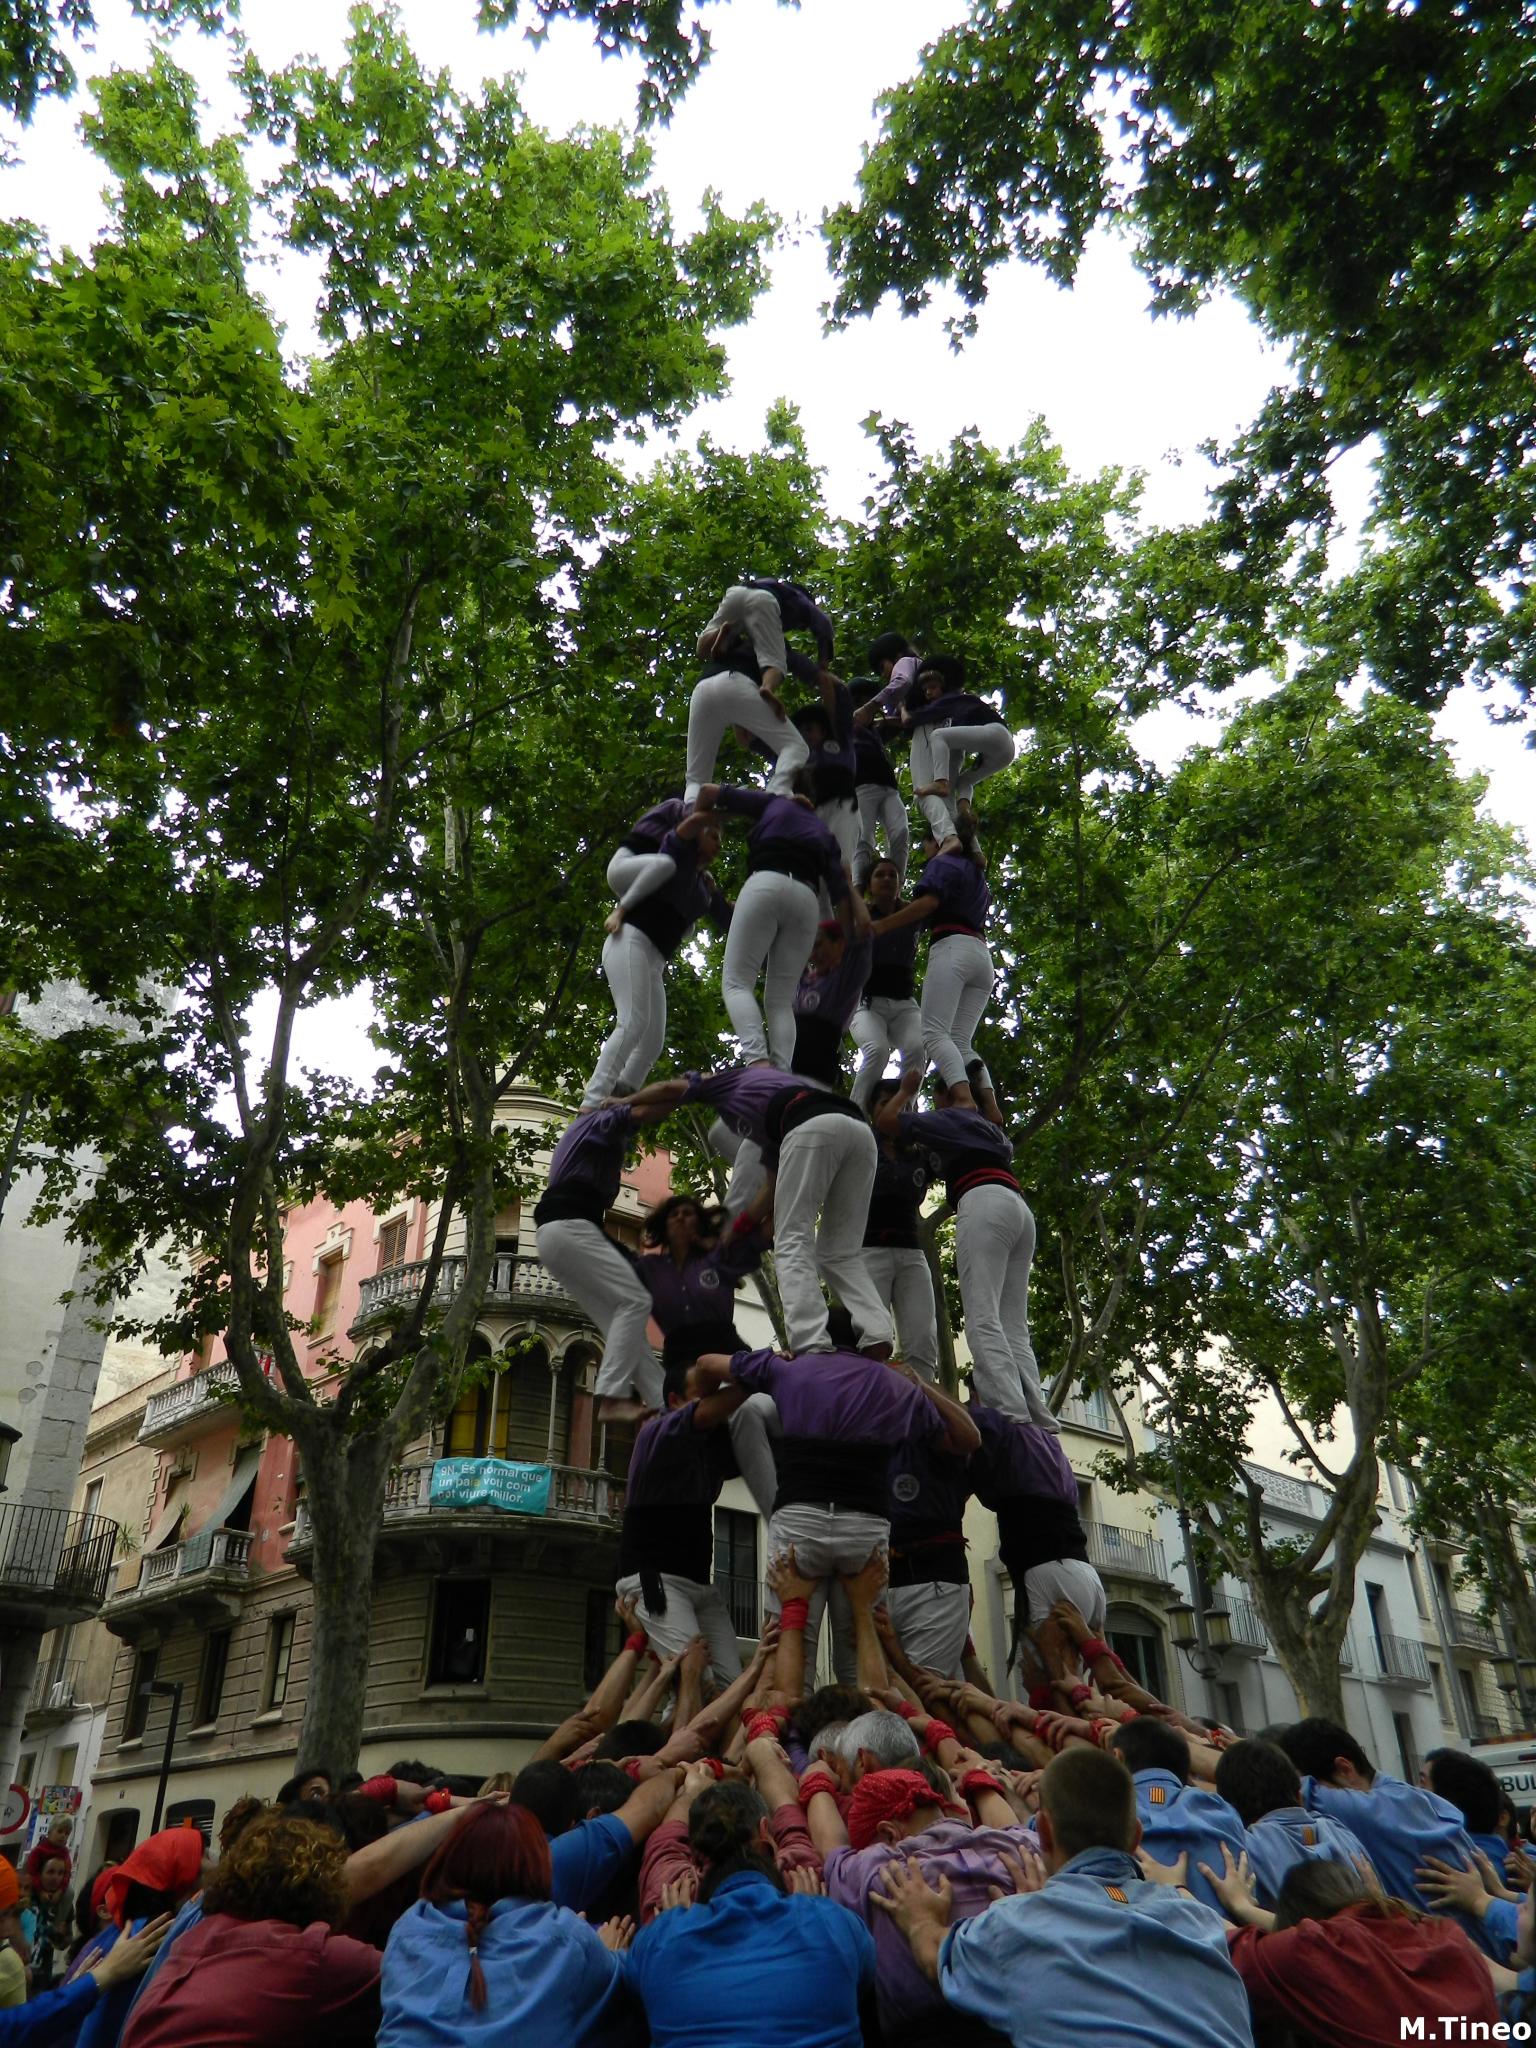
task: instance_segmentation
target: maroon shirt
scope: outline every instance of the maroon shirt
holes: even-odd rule
[[[381,2019],[379,1951],[316,1922],[302,1929],[271,1920],[249,1922],[214,1913],[180,1935],[124,2028],[119,2048],[266,2048],[275,2043],[294,2048],[372,2048]]]

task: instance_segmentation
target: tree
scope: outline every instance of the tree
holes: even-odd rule
[[[70,973],[140,1031],[81,1033],[50,1047],[7,1033],[6,1087],[31,1091],[49,1201],[101,1255],[103,1305],[121,1298],[145,1242],[171,1242],[193,1262],[179,1315],[155,1333],[170,1350],[222,1328],[248,1411],[299,1444],[314,1521],[315,1657],[302,1738],[306,1756],[345,1769],[357,1751],[367,1653],[367,1584],[387,1468],[424,1419],[483,1293],[500,1162],[489,1120],[502,1061],[527,1059],[564,997],[570,962],[529,910],[528,867],[548,827],[532,810],[486,830],[489,779],[529,789],[557,758],[568,789],[591,774],[542,691],[566,638],[559,589],[620,492],[610,441],[677,418],[724,377],[713,329],[743,318],[761,284],[765,215],[730,221],[711,200],[697,235],[674,239],[664,202],[644,190],[647,153],[607,133],[555,142],[529,126],[505,84],[470,100],[420,69],[391,15],[357,10],[343,69],[240,70],[249,122],[282,152],[272,183],[253,196],[239,138],[201,135],[191,81],[165,60],[105,82],[86,133],[119,182],[111,229],[89,258],[49,257],[24,223],[6,230],[0,300],[8,486],[0,516],[7,639],[5,804],[18,918],[5,935],[3,977],[24,988]],[[305,1377],[282,1304],[281,1206],[314,1193],[387,1199],[404,1186],[442,1199],[433,1270],[403,1327],[318,1385]],[[379,1101],[362,1105],[327,1077],[293,1072],[292,1033],[305,1008],[378,975],[388,980]],[[253,206],[260,204],[290,246],[323,259],[322,357],[288,369],[253,283]],[[470,1254],[466,1289],[439,1319],[428,1313],[450,1219],[462,1205]],[[73,1187],[61,1162],[79,1142],[96,1142],[108,1163],[91,1188]],[[244,1036],[258,998],[274,1013],[271,1039],[253,1064]]]

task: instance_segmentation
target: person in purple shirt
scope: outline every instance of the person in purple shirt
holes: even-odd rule
[[[833,1351],[787,1358],[769,1350],[705,1355],[692,1368],[688,1391],[701,1395],[728,1384],[773,1398],[782,1432],[777,1444],[778,1490],[767,1536],[770,1558],[784,1557],[792,1548],[800,1575],[819,1582],[805,1641],[808,1665],[829,1579],[855,1573],[889,1541],[886,1481],[890,1451],[913,1438],[943,1447],[963,1459],[980,1443],[976,1428],[959,1405],[894,1363],[872,1360],[858,1353]],[[850,1683],[856,1670],[852,1640],[840,1639],[835,1646],[838,1678]]]
[[[673,877],[676,864],[661,852],[663,841],[691,815],[691,804],[679,795],[661,800],[637,817],[609,860],[606,875],[607,883],[621,910]]]
[[[786,650],[778,605],[770,593],[739,584],[730,588],[697,643],[706,666],[689,702],[685,796],[691,802],[702,786],[713,779],[720,745],[726,731],[736,726],[760,742],[774,764],[769,789],[786,794],[809,756],[804,739],[789,720],[776,690],[787,668],[814,680],[816,666]]]
[[[797,710],[793,721],[809,747],[809,791],[820,818],[836,839],[844,865],[851,875],[857,851],[859,834],[852,696],[847,684],[823,669],[818,676],[819,699]]]
[[[893,860],[876,861],[868,877],[867,900],[874,926],[870,965],[861,1003],[849,1026],[861,1056],[851,1098],[866,1110],[893,1051],[899,1055],[902,1073],[922,1070],[925,1048],[921,1013],[915,995],[915,965],[920,926],[916,919],[897,926],[890,922],[901,909],[901,872]]]
[[[917,686],[919,661],[917,649],[899,631],[885,631],[870,643],[867,659],[881,679],[881,687],[860,706],[856,713],[856,724],[871,724],[878,718],[892,717],[906,700],[917,701],[920,696]]]
[[[889,1578],[884,1602],[905,1654],[912,1663],[951,1678],[960,1678],[970,1622],[971,1601],[963,1523],[970,1487],[967,1462],[917,1437],[894,1448],[887,1467],[887,1500],[890,1529]]]
[[[645,1337],[651,1302],[631,1259],[605,1231],[604,1219],[616,1200],[633,1134],[640,1126],[658,1121],[662,1112],[628,1101],[578,1113],[560,1140],[551,1158],[546,1188],[534,1211],[538,1257],[548,1271],[590,1317],[604,1337],[604,1353],[596,1384],[599,1421],[631,1419],[658,1407],[662,1394],[662,1371]]]
[[[1028,1322],[1028,1283],[1036,1239],[1035,1221],[1013,1171],[1012,1147],[1004,1131],[976,1108],[957,1104],[951,1092],[935,1090],[936,1109],[924,1113],[913,1109],[918,1077],[907,1074],[875,1114],[876,1130],[924,1150],[946,1183],[947,1197],[955,1213],[956,1261],[976,1392],[984,1403],[1053,1431],[1060,1427],[1045,1401]]]
[[[932,1274],[923,1244],[921,1210],[934,1176],[924,1149],[900,1144],[888,1133],[877,1129],[878,1158],[864,1234],[865,1261],[872,1283],[891,1310],[896,1330],[898,1355],[930,1382],[936,1379],[938,1363],[937,1313]],[[874,1101],[877,1108],[897,1092],[894,1080],[877,1082]]]
[[[810,956],[820,918],[818,889],[824,885],[833,904],[849,892],[839,848],[806,797],[785,798],[737,787],[706,785],[699,792],[699,808],[749,818],[748,851],[750,873],[736,904],[722,966],[722,996],[745,1061],[791,1064],[794,1046],[794,991]],[[760,1009],[755,988],[763,976],[763,1001]]]
[[[918,768],[914,764],[914,791],[936,840],[942,844],[957,834],[959,818],[969,816],[975,785],[1011,765],[1015,754],[1014,740],[994,707],[963,688],[964,664],[958,656],[924,656],[917,677],[923,700],[917,707],[903,708],[902,721],[913,732],[915,764],[919,733],[926,735],[930,776],[918,787]]]
[[[994,967],[984,934],[992,902],[979,857],[953,841],[951,851],[934,851],[926,861],[910,903],[875,922],[876,941],[913,924],[930,926],[929,955],[919,1007],[926,1058],[937,1069],[946,1088],[965,1107],[979,1105],[995,1116],[995,1104],[988,1104],[992,1081],[972,1042],[993,989]]]
[[[687,1366],[704,1351],[734,1351],[746,1347],[733,1319],[735,1291],[743,1278],[757,1270],[769,1240],[754,1215],[744,1214],[729,1222],[719,1210],[679,1193],[663,1202],[647,1216],[642,1233],[659,1254],[641,1257],[636,1268],[651,1297],[652,1317],[663,1337],[662,1369]],[[777,1431],[777,1415],[765,1398],[753,1397],[730,1417],[732,1447],[737,1466],[766,1522],[771,1513],[777,1478],[768,1436]]]
[[[712,1583],[713,1509],[725,1481],[737,1472],[728,1425],[748,1397],[730,1386],[693,1399],[687,1393],[687,1367],[675,1364],[665,1372],[665,1409],[644,1422],[637,1433],[628,1470],[616,1592],[620,1600],[636,1599],[652,1647],[662,1659],[682,1652],[696,1635],[706,1640],[717,1681],[723,1686],[739,1675],[742,1667],[734,1623],[722,1592]]]
[[[1086,1533],[1080,1516],[1078,1484],[1057,1433],[974,1403],[968,1412],[980,1435],[980,1446],[971,1459],[968,1474],[972,1492],[997,1518],[1000,1554],[1014,1590],[1014,1640],[1016,1649],[1031,1634],[1045,1667],[1044,1634],[1056,1602],[1068,1600],[1095,1634],[1101,1636],[1108,1613],[1103,1583],[1087,1557]],[[1047,1677],[1048,1667],[1030,1676]]]
[[[830,669],[834,658],[834,639],[832,621],[804,586],[792,580],[748,577],[743,579],[744,588],[770,594],[776,604],[782,628],[789,631],[806,631],[815,639],[817,662],[822,670]]]
[[[585,1088],[581,1107],[591,1109],[614,1094],[628,1094],[645,1081],[665,1042],[666,1025],[665,969],[701,916],[707,915],[720,931],[729,932],[733,907],[709,871],[721,845],[718,819],[691,811],[663,839],[655,855],[629,857],[663,864],[664,873],[648,865],[631,883],[608,922],[601,963],[614,1003],[616,1018]]]
[[[792,1071],[834,1089],[842,1089],[841,1045],[858,1006],[871,968],[872,944],[869,913],[863,899],[851,890],[840,902],[838,917],[821,925],[806,969],[799,982],[794,999],[796,1033]]]
[[[757,1147],[764,1170],[773,1177],[775,1263],[789,1347],[797,1352],[830,1350],[831,1341],[821,1279],[833,1288],[853,1319],[859,1342],[865,1350],[888,1349],[892,1333],[890,1314],[870,1281],[861,1241],[877,1157],[874,1136],[863,1115],[842,1097],[771,1065],[728,1068],[708,1076],[692,1073],[653,1083],[632,1100],[662,1114],[693,1100],[713,1107],[728,1126]]]
[[[877,856],[876,831],[884,833],[887,858],[896,865],[899,886],[904,879],[911,846],[910,824],[886,741],[889,731],[900,729],[888,723],[884,728],[877,722],[861,722],[855,709],[853,730],[855,795],[858,814],[858,832],[853,865],[854,884],[862,888],[867,883]],[[859,705],[860,709],[879,685],[868,684]]]

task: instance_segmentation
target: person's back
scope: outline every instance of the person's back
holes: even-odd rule
[[[383,2015],[377,2036],[379,2048],[444,2048],[516,2041],[519,2048],[579,2048],[579,2043],[603,2041],[621,1995],[619,1959],[580,1916],[547,1900],[502,1899],[490,1908],[479,1933],[478,1954],[486,1988],[486,2005],[477,2011],[472,2003],[467,1908],[460,1900],[436,1904],[419,1899],[395,1925],[384,1953],[381,1981]]]
[[[869,1935],[845,1908],[827,1897],[781,1895],[765,1875],[745,1870],[726,1879],[706,1904],[665,1911],[642,1930],[625,1960],[625,1976],[643,2002],[654,2048],[860,2048],[859,2010],[860,1991],[873,1977],[876,1957]]]
[[[945,1999],[985,2020],[1025,2048],[1252,2048],[1248,2001],[1228,1958],[1223,1922],[1215,1912],[1170,1887],[1145,1881],[1132,1855],[1108,1847],[1082,1851],[1049,1878],[1041,1892],[1000,1900],[983,1914],[952,1929],[940,1955],[940,1987]]]
[[[299,1928],[278,1920],[244,1920],[212,1912],[180,1936],[144,1996],[133,2008],[122,2036],[122,2048],[264,2048],[280,2041],[284,2048],[361,2048],[374,2041],[379,2017],[379,1956],[368,1944],[334,1933],[321,1921]]]
[[[1344,1823],[1325,1814],[1310,1812],[1302,1802],[1302,1785],[1293,1762],[1276,1743],[1250,1736],[1223,1750],[1215,1770],[1215,1788],[1246,1828],[1248,1856],[1258,1903],[1273,1909],[1288,1872],[1301,1863],[1331,1861],[1353,1868],[1357,1859],[1367,1859],[1363,1844]]]
[[[1236,1862],[1246,1848],[1246,1834],[1240,1818],[1224,1798],[1190,1784],[1191,1758],[1186,1736],[1158,1717],[1139,1716],[1122,1723],[1113,1738],[1113,1748],[1132,1773],[1143,1849],[1160,1864],[1171,1865],[1188,1855],[1186,1886],[1203,1905],[1220,1912],[1222,1903],[1199,1867],[1205,1863],[1219,1876],[1224,1874],[1223,1846]]]

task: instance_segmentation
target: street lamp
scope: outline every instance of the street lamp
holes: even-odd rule
[[[156,1695],[166,1696],[172,1699],[162,1757],[151,1834],[160,1830],[175,1737],[179,1719],[183,1689],[182,1681],[146,1680],[138,1687],[139,1695],[147,1700]]]

